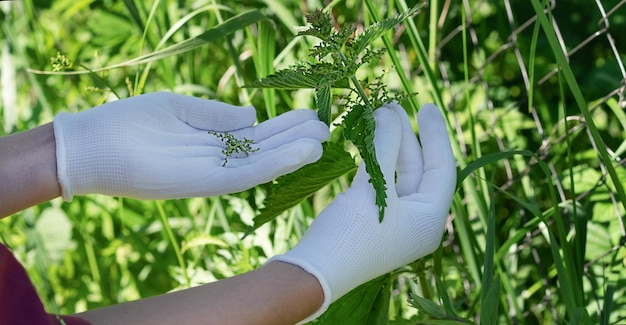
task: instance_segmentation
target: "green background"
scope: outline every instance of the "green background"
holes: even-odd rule
[[[540,1],[431,1],[418,15],[373,44],[374,48],[393,48],[381,61],[358,71],[363,80],[382,79],[393,90],[407,90],[420,93],[402,105],[413,115],[422,103],[435,102],[445,114],[462,181],[459,185],[441,247],[437,252],[358,289],[359,295],[371,298],[354,308],[354,294],[336,304],[322,322],[396,324],[473,322],[523,324],[569,323],[612,324],[626,320],[624,271],[626,261],[624,215],[626,96],[625,48],[626,8],[624,1],[556,1],[544,15]],[[315,39],[293,36],[304,23],[304,13],[329,7],[338,24],[353,23],[360,30],[381,18],[415,5],[409,1],[180,1],[60,1],[13,1],[0,3],[1,34],[0,134],[8,134],[47,123],[60,111],[81,111],[119,97],[164,90],[215,99],[238,105],[255,105],[259,122],[293,108],[314,106],[312,91],[256,90],[239,86],[307,58]],[[240,193],[218,197],[154,202],[91,195],[66,202],[58,199],[23,211],[0,221],[0,240],[10,247],[27,269],[49,312],[70,313],[168,292],[245,272],[260,266],[268,257],[292,248],[317,213],[350,184],[350,172],[242,240],[242,236],[262,207],[268,184]],[[60,54],[71,61],[70,71],[102,68],[129,61],[199,35],[231,17],[253,9],[268,18],[181,54],[163,53],[158,61],[72,76],[54,73],[51,59]],[[356,314],[341,314],[349,308]]]

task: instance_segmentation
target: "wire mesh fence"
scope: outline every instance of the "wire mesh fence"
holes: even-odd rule
[[[582,113],[556,60],[544,27],[540,27],[537,13],[529,0],[431,0],[415,20],[427,49],[428,65],[434,72],[454,134],[453,141],[458,143],[460,160],[473,161],[485,154],[518,150],[528,151],[529,155],[511,156],[473,176],[475,184],[487,184],[478,195],[486,197],[493,191],[492,207],[480,207],[466,186],[460,196],[473,232],[469,246],[464,246],[459,223],[448,227],[444,240],[443,268],[449,275],[449,292],[463,317],[480,320],[477,288],[481,280],[468,266],[471,255],[481,264],[485,253],[486,223],[476,211],[485,208],[497,218],[499,227],[495,254],[503,286],[501,298],[507,304],[498,311],[510,318],[510,323],[561,323],[565,319],[563,286],[559,281],[551,248],[548,229],[558,227],[557,218],[546,218],[546,223],[536,222],[533,210],[548,217],[554,207],[548,188],[554,187],[558,209],[572,243],[583,242],[582,257],[572,257],[583,273],[585,292],[589,294],[584,304],[590,314],[602,315],[613,304],[612,315],[595,318],[600,323],[618,323],[626,318],[626,284],[621,275],[626,269],[624,203],[617,192],[610,170],[616,170],[621,180],[626,179],[626,142],[623,137],[626,127],[626,0],[558,0],[543,1],[559,46],[575,76],[593,120],[589,121]],[[136,38],[109,32],[110,17],[102,13],[114,12],[116,31],[136,31],[129,12],[122,6],[111,9],[99,2],[78,11],[76,21],[61,21],[68,2],[58,1],[50,9],[45,2],[24,1],[28,14],[9,14],[9,2],[0,3],[4,17],[14,17],[14,22],[0,21],[5,35],[2,44],[2,115],[5,133],[13,131],[17,123],[25,128],[34,124],[37,111],[49,119],[58,108],[46,101],[67,105],[71,98],[87,106],[85,85],[94,86],[90,78],[44,77],[26,73],[24,67],[50,70],[49,61],[59,50],[71,53],[80,61],[91,62],[93,49],[119,63],[136,56]],[[215,61],[216,47],[174,58],[154,70],[148,89],[152,91],[176,86],[178,82],[208,89],[195,94],[215,94],[208,85],[229,84],[230,77],[223,78],[215,73],[229,64],[228,56],[220,52],[219,69],[211,70],[206,67]],[[301,10],[276,14],[270,5],[281,1],[222,1],[224,5],[240,6],[235,12],[260,6],[284,33],[299,22],[304,23]],[[337,15],[366,21],[367,11],[360,1],[286,1],[285,8],[311,10],[324,5],[336,5]],[[423,80],[424,68],[415,58],[415,47],[406,37],[405,29],[398,28],[394,44],[406,57],[406,68],[420,92],[429,88]],[[178,5],[167,6],[178,10],[170,12],[160,7],[162,30],[167,30],[179,9]],[[376,2],[381,11],[399,11],[401,0]],[[238,40],[236,53],[242,62],[251,56],[245,41]],[[124,78],[107,76],[114,88],[123,93],[127,87]],[[191,22],[187,34],[206,27],[207,21]],[[277,47],[290,43],[292,36],[277,33]],[[253,69],[244,63],[251,81],[255,78]],[[593,136],[594,128],[600,130],[601,143]],[[453,208],[454,219],[461,219],[463,214]],[[612,166],[599,157],[608,153]],[[294,15],[281,24],[280,15]],[[135,70],[122,71],[134,79]],[[13,7],[22,8],[22,2],[12,2]],[[298,93],[290,93],[284,97],[299,97]],[[540,164],[545,164],[547,173],[543,174]],[[39,108],[29,116],[31,106]],[[111,279],[103,279],[107,288]]]
[[[624,203],[615,189],[605,163],[600,159],[602,150],[610,155],[612,166],[619,175],[624,175],[626,143],[622,135],[626,126],[623,112],[626,107],[626,40],[624,36],[626,13],[626,1],[546,1],[544,12],[549,18],[560,48],[564,53],[586,100],[595,125],[601,125],[602,143],[593,137],[588,121],[582,114],[567,87],[535,11],[528,1],[505,0],[496,2],[465,0],[461,2],[446,1],[442,4],[437,21],[431,23],[441,33],[436,48],[430,55],[431,63],[448,92],[446,99],[463,155],[471,159],[480,156],[483,152],[516,150],[522,141],[535,156],[526,161],[514,158],[503,160],[501,170],[483,176],[495,183],[495,213],[503,221],[510,210],[523,209],[513,197],[523,197],[540,206],[549,193],[541,188],[548,185],[527,177],[538,169],[537,162],[544,162],[548,168],[569,235],[585,237],[588,243],[584,259],[576,260],[583,270],[584,285],[592,287],[588,310],[605,308],[598,301],[620,297],[614,293],[616,283],[606,279],[616,273],[625,262],[623,249],[626,237],[624,222]],[[512,261],[527,252],[527,261],[539,266],[536,282],[511,279],[511,285],[535,286],[522,291],[522,297],[507,297],[510,318],[521,322],[519,315],[526,317],[535,313],[548,312],[557,320],[562,319],[555,293],[563,288],[557,285],[550,255],[542,251],[537,238],[547,238],[546,228],[540,225],[527,233],[518,245],[513,245],[506,255],[509,274],[515,274],[516,267]],[[468,134],[467,107],[473,111],[476,121],[475,135]],[[626,316],[621,312],[613,312],[612,316],[604,315],[603,321],[617,322]],[[533,307],[511,301],[518,298],[523,300],[536,295]],[[510,131],[511,119],[517,119],[522,126]],[[582,217],[588,224],[584,228],[576,225]],[[450,237],[458,236],[451,226],[447,231]],[[577,179],[582,185],[572,186],[572,179]],[[467,62],[466,66],[456,65],[450,62]],[[471,142],[474,135],[482,145]],[[480,224],[478,217],[473,216],[474,224]],[[521,273],[510,277],[533,276]],[[604,225],[608,230],[600,231],[598,225]],[[467,279],[465,287],[470,288],[472,282]],[[507,234],[502,234],[501,240],[508,240]],[[556,227],[553,220],[546,225]],[[464,54],[463,43],[468,47]],[[521,219],[526,213],[520,211]]]

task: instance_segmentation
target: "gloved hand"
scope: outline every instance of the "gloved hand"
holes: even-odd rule
[[[306,319],[302,323],[315,319],[325,311],[331,303],[359,285],[394,269],[407,264],[434,251],[439,245],[456,184],[456,168],[444,120],[435,105],[426,105],[419,110],[418,119],[420,129],[421,149],[406,113],[399,105],[392,103],[375,110],[376,123],[375,144],[377,157],[387,184],[387,205],[383,222],[379,222],[374,190],[362,162],[349,189],[336,197],[332,203],[316,218],[297,245],[285,254],[273,257],[269,261],[282,261],[296,265],[315,276],[319,281],[324,293],[324,302],[318,311]],[[397,181],[394,186],[394,172],[397,172]]]
[[[157,199],[210,196],[241,191],[295,170],[306,164],[316,161],[322,154],[321,142],[326,140],[329,134],[327,126],[318,120],[316,113],[311,110],[294,110],[254,126],[256,115],[254,107],[237,107],[215,101],[162,92],[138,96],[113,102],[79,113],[59,113],[53,122],[57,153],[57,170],[63,198],[69,201],[75,195],[94,193],[143,199]],[[247,138],[254,141],[250,155],[240,154],[229,158],[228,163],[223,167],[225,142],[207,131],[227,132],[241,140]]]

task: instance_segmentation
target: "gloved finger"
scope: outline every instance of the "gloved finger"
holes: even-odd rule
[[[386,107],[382,107],[373,112],[376,120],[376,127],[374,139],[376,154],[379,164],[389,187],[393,187],[395,176],[395,172],[398,155],[400,147],[401,137],[401,129],[397,127],[400,123],[400,119],[396,112]]]
[[[269,120],[263,122],[251,128],[240,130],[234,133],[239,136],[244,136],[259,142],[282,133],[289,130],[297,130],[296,134],[298,138],[303,137],[317,139],[320,141],[325,141],[329,135],[328,127],[324,123],[319,120],[316,112],[309,109],[298,109],[289,111]],[[282,137],[282,142],[286,143],[294,140],[287,136]]]
[[[256,122],[256,110],[251,106],[240,107],[217,101],[182,95],[164,92],[150,94],[159,103],[165,103],[170,105],[173,109],[176,116],[182,121],[193,127],[203,130],[210,130],[220,132],[236,130],[251,126]]]
[[[396,196],[394,182],[396,165],[401,139],[401,131],[398,127],[400,121],[396,112],[389,108],[383,106],[375,111],[374,114],[376,121],[376,128],[374,136],[374,145],[378,162],[386,182],[387,192],[388,197]],[[352,186],[361,186],[369,181],[370,176],[366,173],[364,167],[360,166]]]
[[[397,113],[400,118],[401,138],[400,147],[396,169],[397,176],[396,189],[399,197],[411,194],[417,192],[420,184],[423,172],[423,163],[422,150],[412,127],[409,116],[403,108],[395,102],[385,105]]]
[[[451,146],[444,119],[436,106],[432,105],[423,106],[418,114],[418,121],[420,129],[420,138],[423,151],[424,167],[424,171],[420,185],[417,193],[410,196],[409,199],[425,202],[448,209],[455,189],[456,181],[456,165]]]
[[[217,173],[211,172],[220,167],[223,163],[223,159],[220,154],[215,154],[208,156],[188,156],[182,157],[177,153],[161,153],[159,164],[146,164],[144,160],[131,160],[130,163],[142,166],[137,172],[128,175],[130,184],[141,184],[140,190],[135,192],[131,197],[139,199],[166,199],[213,196],[236,191],[228,191],[228,187],[237,179],[233,179],[223,186],[218,187],[219,191],[216,191],[211,184],[217,184],[214,179]],[[181,190],[180,184],[183,183],[188,185]]]
[[[237,186],[242,190],[263,183],[270,181],[280,176],[294,171],[305,165],[316,161],[321,157],[323,149],[320,141],[304,138],[292,142],[271,150],[265,150],[252,153],[249,156],[229,158],[225,168],[218,173],[220,178],[220,184],[224,184],[230,179],[236,179]]]
[[[181,146],[171,147],[158,145],[133,148],[133,153],[129,155],[127,163],[130,169],[138,171],[132,174],[145,174],[147,178],[155,179],[147,182],[159,183],[166,182],[166,177],[174,177],[173,183],[178,177],[178,183],[188,180],[179,176],[182,174],[189,173],[199,175],[208,172],[212,172],[215,167],[222,165],[224,158],[221,148],[214,146]],[[147,162],[145,157],[149,157],[154,163]],[[209,161],[214,162],[219,162],[219,164],[215,163],[209,164]],[[130,178],[136,175],[129,175]],[[193,164],[195,161],[198,165]]]
[[[224,160],[223,148],[216,146],[191,145],[189,146],[165,147],[145,148],[137,150],[137,153],[145,156],[160,157],[162,162],[165,158],[162,157],[169,157],[175,162],[181,163],[188,158],[203,158],[212,157]],[[206,169],[213,168],[209,166],[206,166],[198,172],[202,172]]]
[[[160,147],[147,149],[153,155],[161,157],[159,164],[147,164],[142,160],[131,160],[130,164],[140,164],[139,172],[128,175],[134,184],[148,184],[140,192],[132,197],[149,199],[210,196],[241,191],[272,180],[280,176],[294,171],[306,164],[313,162],[320,158],[322,154],[322,147],[319,141],[308,139],[301,139],[277,149],[265,151],[254,156],[237,158],[233,157],[229,158],[227,163],[223,167],[223,155],[215,148],[180,148],[173,152]],[[181,182],[187,182],[186,191],[181,192],[179,188]],[[221,184],[216,190],[212,184]],[[177,193],[164,195],[162,193]],[[153,175],[160,175],[156,179]]]
[[[306,120],[298,124],[295,124],[290,127],[283,130],[276,129],[274,133],[264,134],[264,137],[252,138],[256,142],[251,146],[262,150],[268,150],[279,147],[302,138],[314,139],[320,143],[327,140],[329,136],[329,130],[327,125],[316,119],[314,120]],[[245,136],[240,135],[250,132],[238,132],[236,131],[232,134],[242,140]],[[249,129],[244,130],[248,131]]]
[[[302,122],[292,119],[297,125],[283,124],[287,128],[283,130],[277,128],[274,133],[262,134],[268,137],[260,140],[254,139],[254,127],[235,131],[229,133],[240,141],[253,140],[250,147],[253,152],[257,150],[264,151],[276,148],[303,138],[307,138],[321,142],[325,141],[329,135],[329,131],[327,125],[317,119],[315,112],[311,111],[316,119],[302,119]],[[161,137],[157,145],[172,150],[179,150],[183,147],[189,148],[193,146],[195,148],[202,146],[219,148],[223,149],[226,148],[226,140],[218,138],[218,134],[225,134],[219,131],[217,135],[189,127],[184,133],[170,133],[165,137]],[[148,128],[137,133],[144,135],[148,135],[155,130]],[[235,153],[234,156],[241,157],[245,155]],[[300,117],[306,117],[307,113]],[[143,128],[140,124],[137,128]]]
[[[132,133],[128,134],[126,140],[130,147],[151,145],[156,146],[174,148],[190,146],[204,146],[225,147],[224,142],[214,135],[205,130],[201,130],[188,126],[185,128],[173,131],[169,130],[164,127],[159,129],[147,124],[136,124]]]

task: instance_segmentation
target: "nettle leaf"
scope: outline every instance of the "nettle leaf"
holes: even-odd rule
[[[433,324],[449,324],[451,325],[474,324],[471,320],[462,318],[455,315],[451,315],[447,314],[444,308],[434,302],[414,294],[410,294],[408,301],[410,305],[419,310],[419,312],[427,315],[435,319],[424,323]]]
[[[418,10],[422,8],[424,4],[422,3],[403,13],[380,21],[367,27],[364,31],[356,36],[353,41],[349,43],[350,46],[355,54],[359,54],[375,39],[381,36],[392,29],[397,25],[406,19],[414,15]]]
[[[350,83],[348,79],[354,72],[353,70],[350,70],[351,67],[344,65],[337,65],[332,63],[326,62],[318,62],[310,65],[310,69],[313,74],[321,76],[318,86],[324,86],[329,85],[333,88],[350,88]]]
[[[348,293],[330,305],[327,311],[319,317],[317,321],[313,323],[317,325],[326,324],[387,324],[389,317],[389,308],[391,292],[391,282],[393,277],[387,274],[362,284]]]
[[[331,113],[331,86],[328,84],[320,87],[316,89],[315,93],[316,105],[318,109],[318,115],[320,120],[324,122],[328,125],[330,125]]]
[[[419,296],[411,294],[409,300],[409,304],[418,309],[419,311],[437,319],[444,319],[448,317],[444,309],[444,308],[433,302],[429,300]]]
[[[310,49],[309,53],[312,59],[278,72],[263,79],[254,82],[248,87],[255,88],[299,89],[304,88],[315,89],[315,99],[320,120],[330,124],[331,119],[332,91],[340,87],[344,92],[337,97],[347,99],[342,108],[348,112],[343,121],[345,139],[352,142],[358,149],[370,177],[369,182],[373,185],[376,195],[376,204],[379,209],[379,221],[383,220],[386,204],[386,184],[379,164],[376,157],[374,142],[375,120],[373,114],[375,109],[395,99],[400,100],[414,94],[397,94],[391,97],[386,85],[381,82],[363,83],[357,78],[357,71],[361,66],[378,61],[383,54],[383,50],[374,50],[367,48],[372,42],[401,22],[415,14],[422,6],[418,6],[410,10],[367,27],[363,33],[354,36],[356,30],[352,25],[336,26],[329,13],[319,10],[307,16],[308,28],[297,34],[318,37],[322,42]],[[260,217],[271,219],[275,214],[264,211]],[[287,202],[291,207],[297,203]],[[285,210],[276,209],[279,213]]]
[[[273,74],[256,81],[249,85],[244,86],[247,88],[262,88],[285,89],[301,89],[316,88],[321,82],[323,75],[315,73],[308,68],[303,66],[296,66],[289,69],[281,70]]]
[[[374,141],[375,125],[375,119],[373,114],[373,110],[363,105],[355,105],[351,111],[344,117],[344,136],[356,146],[365,164],[366,170],[370,177],[369,182],[373,185],[376,195],[376,204],[379,209],[379,221],[383,220],[387,196],[386,191],[386,183],[381,169],[376,156]]]
[[[260,214],[254,218],[254,225],[249,229],[248,233],[250,233],[264,224],[272,220],[288,209],[296,205],[314,193],[341,176],[357,168],[352,156],[343,149],[342,145],[335,143],[325,143],[323,155],[317,162],[307,165],[292,173],[279,177],[272,186],[271,194],[265,199],[264,203],[265,207],[260,210]]]
[[[323,40],[327,40],[332,32],[332,26],[333,26],[331,17],[320,9],[319,9],[306,16],[307,23],[311,24],[308,29],[299,32],[296,36],[307,35],[317,37]]]
[[[316,89],[323,85],[331,86],[334,88],[349,88],[349,81],[345,76],[345,72],[329,63],[323,62],[318,63],[304,63],[296,65],[284,70],[280,70],[259,80],[254,81],[250,84],[243,86],[246,88],[265,88],[294,90],[295,89]]]

